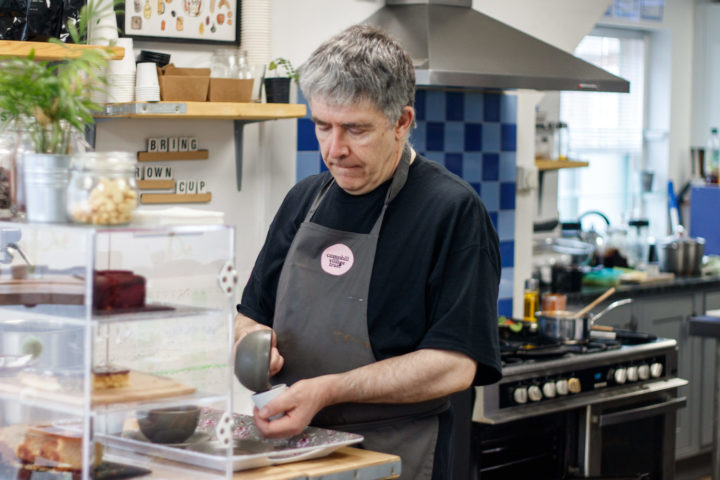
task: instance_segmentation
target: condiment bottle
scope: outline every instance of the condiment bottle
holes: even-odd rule
[[[535,314],[539,306],[539,301],[538,280],[534,278],[525,279],[524,302],[524,307],[523,320],[532,322],[536,321]]]

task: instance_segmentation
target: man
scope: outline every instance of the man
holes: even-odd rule
[[[497,236],[482,202],[471,187],[436,163],[416,155],[407,142],[414,120],[415,77],[411,58],[393,39],[368,26],[353,26],[318,47],[300,71],[300,86],[309,103],[322,156],[329,171],[304,179],[291,189],[276,215],[237,310],[236,340],[256,329],[271,327],[274,331],[270,370],[274,383],[287,383],[291,387],[254,414],[258,429],[269,438],[296,435],[308,424],[363,434],[365,448],[401,455],[403,479],[449,478],[451,415],[447,398],[452,393],[499,380],[500,370],[497,340],[497,297],[500,267]]]

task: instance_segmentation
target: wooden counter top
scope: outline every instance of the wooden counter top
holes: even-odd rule
[[[377,480],[399,478],[401,461],[399,456],[351,447],[343,447],[325,457],[272,466],[239,471],[234,473],[233,480],[321,480],[331,478],[338,480]],[[150,479],[197,480],[217,480],[219,471],[205,469],[191,465],[179,463],[157,457],[145,456],[126,450],[107,448],[104,458],[108,460],[150,469],[152,473],[144,478]]]
[[[346,478],[359,479],[378,479],[395,478],[399,477],[400,457],[392,455],[349,447],[344,447],[323,458],[315,459],[299,462],[236,472],[233,478],[237,480],[270,480],[313,479],[342,472],[357,472]],[[389,471],[390,475],[386,475]]]

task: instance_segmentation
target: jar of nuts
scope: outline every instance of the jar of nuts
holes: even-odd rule
[[[135,178],[136,157],[132,152],[84,152],[73,154],[71,161],[71,176],[68,188],[67,203],[68,215],[74,222],[101,225],[126,224],[130,222],[138,201],[138,193]]]

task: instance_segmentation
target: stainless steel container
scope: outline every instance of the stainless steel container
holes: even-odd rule
[[[26,196],[27,219],[32,222],[63,223],[67,221],[66,209],[67,187],[69,179],[70,158],[68,155],[50,154],[26,153],[23,158],[24,179]]]
[[[694,238],[686,237],[680,237],[659,245],[658,256],[661,270],[665,272],[671,272],[680,276],[697,276],[701,275],[702,261],[704,254],[705,239],[698,237]]]

